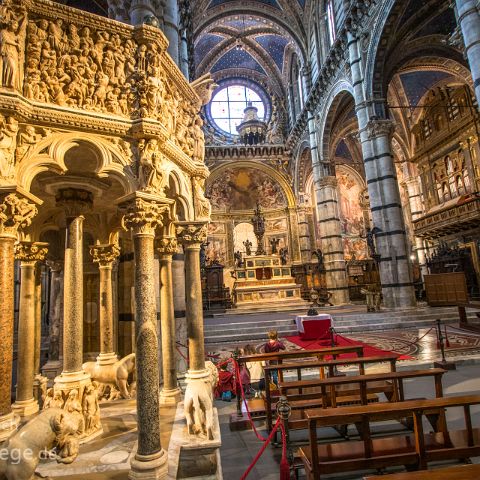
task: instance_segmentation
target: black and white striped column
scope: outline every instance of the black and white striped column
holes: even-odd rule
[[[458,20],[464,41],[465,45],[465,50],[472,74],[477,102],[480,104],[480,14],[477,0],[456,0],[458,16]]]
[[[358,38],[349,30],[347,36],[351,71],[353,83],[355,104],[358,121],[367,185],[369,194],[373,225],[381,230],[376,236],[377,253],[380,255],[379,268],[384,305],[390,308],[410,307],[415,305],[415,300],[407,239],[397,178],[391,148],[391,138],[394,126],[390,120],[382,120],[372,119],[373,115],[369,111],[370,102],[366,101],[364,90],[364,80]]]

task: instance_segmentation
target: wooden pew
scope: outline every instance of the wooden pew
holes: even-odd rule
[[[364,477],[364,480],[471,480],[480,479],[480,464],[469,464],[465,465],[442,468],[437,468],[433,470],[428,470],[413,472],[390,474],[379,476],[370,476]]]
[[[247,355],[239,356],[237,360],[239,364],[247,362],[265,361],[267,365],[271,362],[274,362],[276,366],[282,365],[284,361],[290,361],[299,359],[303,359],[315,357],[320,362],[327,356],[331,356],[335,359],[342,354],[355,354],[359,357],[363,357],[363,346],[344,346],[342,347],[327,347],[319,349],[309,350],[288,350],[271,353],[262,353],[251,355]],[[272,395],[270,389],[270,378],[265,378],[265,401],[266,405],[272,405]],[[268,407],[265,411],[267,419],[267,424],[270,430],[272,423],[272,411]],[[240,400],[238,397],[237,408],[237,412],[241,413]],[[283,381],[283,372],[279,371],[279,380]],[[255,416],[259,417],[258,412],[255,412]],[[322,371],[321,376],[325,377]]]
[[[284,363],[280,365],[272,365],[264,367],[267,386],[265,387],[269,389],[272,370],[279,370],[279,377],[283,378],[283,372],[290,370],[296,371],[297,381],[302,380],[302,370],[327,368],[330,377],[334,377],[336,367],[341,366],[357,366],[360,375],[365,375],[365,366],[383,362],[387,362],[389,366],[390,372],[396,371],[396,362],[399,354],[392,354],[384,356],[364,357],[341,359],[326,361],[303,362],[301,363]],[[306,393],[304,388],[300,388],[296,399],[289,398],[289,405],[295,410],[322,406],[322,397],[319,395],[320,391],[320,387],[310,387]],[[361,403],[361,397],[357,394],[352,394],[349,392],[342,396],[343,391],[339,390],[336,395],[342,398],[337,398],[337,405],[344,405],[356,403]],[[266,392],[265,405],[266,411],[275,409],[270,392]],[[378,401],[378,396],[373,393],[367,393],[367,401]],[[293,411],[293,415],[298,420],[303,419],[302,413]],[[272,417],[267,418],[267,428],[269,432],[272,427]],[[293,424],[291,428],[306,428],[306,425],[295,427]]]
[[[426,469],[429,462],[434,461],[465,458],[480,455],[480,429],[473,429],[471,419],[470,406],[480,404],[480,395],[454,397],[381,403],[364,406],[341,407],[334,409],[321,409],[321,416],[318,409],[306,412],[309,423],[309,445],[300,448],[299,452],[309,480],[320,480],[323,474],[369,469],[384,468],[388,466],[409,466],[413,468]],[[464,408],[465,430],[449,432],[446,422],[442,422],[440,430],[435,433],[423,434],[423,416],[433,412],[459,406]],[[362,440],[318,445],[317,428],[361,422],[364,433]],[[402,434],[389,437],[372,438],[369,425],[374,422],[397,419],[402,417],[413,417],[414,433],[406,435]]]

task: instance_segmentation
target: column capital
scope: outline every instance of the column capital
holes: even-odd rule
[[[93,262],[97,263],[101,266],[110,266],[116,259],[120,254],[120,247],[116,244],[98,244],[90,246],[90,253],[93,258]]]
[[[22,241],[15,244],[14,248],[15,254],[15,258],[23,262],[31,262],[44,261],[45,257],[48,252],[48,248],[49,244],[42,242],[34,242]]]
[[[395,130],[395,124],[392,120],[386,119],[377,119],[373,120],[370,120],[367,124],[365,128],[367,132],[368,138],[371,139],[383,136],[387,136],[391,138]]]
[[[75,188],[60,188],[56,193],[55,198],[57,206],[65,208],[65,213],[67,218],[77,217],[91,210],[93,205],[93,193],[86,190]]]
[[[16,239],[18,230],[30,226],[33,218],[37,213],[37,207],[25,198],[14,193],[9,193],[2,199],[0,194],[0,237],[11,237]]]
[[[318,187],[322,188],[328,186],[336,188],[338,184],[338,179],[334,176],[323,176],[325,177],[321,177],[318,181]]]
[[[178,243],[176,237],[162,237],[157,240],[156,245],[157,252],[161,255],[172,255],[177,252]]]
[[[198,244],[199,246],[207,240],[207,232],[208,222],[176,222],[176,232],[179,243],[185,246],[189,246],[193,245]]]
[[[169,216],[171,208],[170,203],[166,203],[136,196],[120,206],[126,210],[122,222],[125,229],[131,229],[134,234],[140,234],[155,235],[155,229],[164,225],[164,218]]]

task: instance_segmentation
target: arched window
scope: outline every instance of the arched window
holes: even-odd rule
[[[328,29],[330,44],[333,44],[336,38],[335,19],[334,15],[333,0],[327,0],[326,5],[326,10]]]

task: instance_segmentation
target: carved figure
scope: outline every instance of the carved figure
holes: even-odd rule
[[[184,404],[184,411],[187,423],[188,433],[192,435],[203,433],[209,440],[213,440],[213,412],[212,389],[212,376],[206,378],[189,380],[185,393]]]
[[[242,254],[240,251],[236,251],[234,254],[235,264],[236,267],[241,267],[243,264]]]
[[[132,397],[128,390],[128,384],[129,376],[133,376],[135,368],[135,355],[133,352],[111,365],[100,365],[95,362],[85,362],[82,367],[84,371],[90,374],[92,381],[96,381],[102,384],[118,388],[123,398],[127,399]]]
[[[204,194],[205,188],[205,178],[196,176],[192,178],[193,183],[195,216],[197,220],[204,219],[210,219],[211,211],[211,206],[210,201],[206,198]]]
[[[153,191],[162,194],[165,186],[165,173],[162,167],[162,155],[158,150],[158,143],[156,139],[150,139],[143,148],[139,145],[140,154],[139,161],[139,180],[141,189],[147,191]]]
[[[100,412],[98,398],[97,393],[93,385],[88,385],[85,390],[82,405],[83,409],[83,413],[85,421],[85,431],[87,435],[99,429],[100,427]]]
[[[193,153],[193,160],[199,162],[204,163],[205,151],[205,141],[204,134],[202,128],[203,122],[201,118],[197,117],[193,125],[193,138],[194,142]]]
[[[248,239],[244,241],[243,244],[245,247],[246,254],[247,256],[251,256],[252,252],[251,247],[253,246],[252,242]]]
[[[72,463],[78,454],[78,422],[73,416],[58,408],[50,408],[43,411],[27,423],[6,441],[3,447],[3,454],[0,459],[0,477],[9,480],[29,480],[35,477],[35,471],[43,453],[56,448],[57,462]]]
[[[56,391],[52,388],[48,388],[46,398],[43,407],[43,409],[52,408],[63,408],[64,404],[64,402],[61,391],[59,390]]]
[[[19,133],[18,136],[16,155],[17,162],[22,160],[32,148],[35,144],[43,138],[43,134],[37,134],[34,126],[27,125],[24,132]]]
[[[85,424],[83,414],[82,406],[80,402],[78,390],[73,388],[69,393],[63,409],[67,412],[78,418],[79,432],[83,434],[85,430]]]
[[[219,86],[215,82],[210,72],[209,72],[190,83],[190,85],[195,91],[201,102],[201,105],[206,105],[211,99],[214,89]]]
[[[271,250],[272,255],[278,253],[278,247],[280,240],[280,239],[274,237],[270,240]]]
[[[12,117],[4,118],[0,113],[0,179],[10,179],[14,177],[15,171],[15,153],[17,132],[19,128],[17,120]]]
[[[20,22],[14,18],[9,19],[6,26],[0,30],[0,47],[1,69],[1,86],[13,88],[21,90],[23,75],[22,67],[23,63],[22,53],[25,39],[26,31],[27,17],[25,12]]]
[[[279,249],[279,254],[281,258],[281,263],[282,265],[286,265],[288,261],[288,249],[284,247],[283,247]]]

